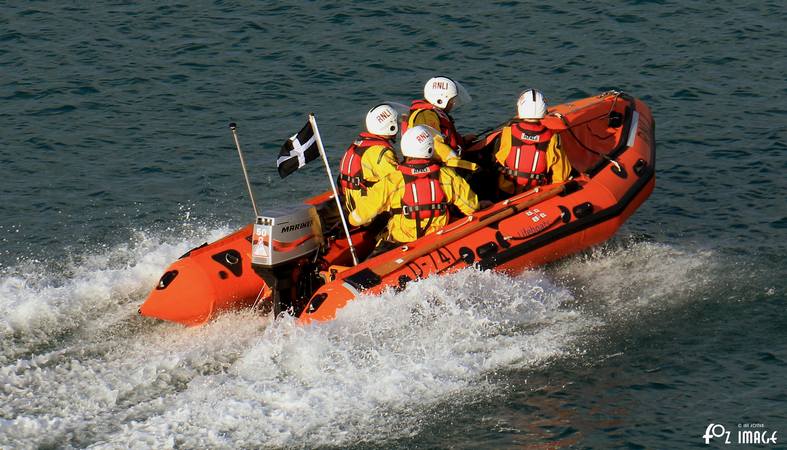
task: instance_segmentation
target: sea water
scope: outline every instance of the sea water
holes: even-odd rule
[[[242,3],[197,1],[178,4],[103,2],[95,4],[35,2],[0,5],[0,381],[0,448],[257,448],[261,447],[422,448],[507,448],[523,446],[670,448],[751,444],[750,436],[787,433],[787,333],[786,329],[787,227],[787,94],[784,29],[787,13],[781,2],[619,2],[615,4],[487,2],[428,4],[285,2]],[[642,99],[652,108],[657,126],[657,188],[612,241],[581,254],[517,276],[471,270],[410,285],[403,293],[361,298],[340,311],[334,322],[303,327],[246,312],[227,314],[199,329],[138,318],[136,310],[168,264],[194,246],[218,239],[249,222],[253,215],[228,123],[235,121],[260,209],[281,207],[329,187],[319,160],[281,181],[274,166],[280,145],[315,113],[332,164],[360,130],[366,110],[385,100],[406,103],[420,96],[424,81],[437,74],[461,80],[474,99],[454,112],[460,132],[478,132],[510,118],[520,90],[539,87],[552,103],[563,103],[616,88]]]

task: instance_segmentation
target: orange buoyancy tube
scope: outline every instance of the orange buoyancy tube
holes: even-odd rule
[[[498,168],[506,178],[514,183],[517,192],[548,183],[547,174],[548,167],[547,156],[547,149],[554,132],[538,123],[522,122],[516,122],[511,125],[511,148],[505,161],[505,165]]]
[[[437,115],[440,125],[439,131],[446,138],[446,142],[451,148],[456,149],[463,143],[463,138],[458,132],[455,127],[453,119],[444,110],[437,108],[426,100],[414,100],[411,105],[407,120],[402,121],[401,127],[402,135],[410,126],[414,126],[413,121],[419,110],[431,110]]]
[[[396,167],[403,175],[405,185],[401,205],[401,213],[406,217],[414,220],[416,224],[416,234],[418,238],[422,237],[430,226],[435,217],[448,214],[448,206],[447,197],[440,184],[440,166],[432,161],[428,160],[411,160]],[[427,224],[422,225],[425,219]]]
[[[363,175],[362,160],[364,152],[374,146],[381,146],[393,150],[391,142],[370,133],[362,132],[357,139],[347,149],[341,161],[339,173],[339,177],[340,183],[343,189],[348,189],[355,190],[359,189],[364,191],[371,187],[374,183],[364,179]]]

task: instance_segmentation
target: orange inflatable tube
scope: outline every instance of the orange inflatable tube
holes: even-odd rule
[[[264,285],[261,277],[257,275],[251,265],[250,248],[251,232],[252,225],[248,226],[210,245],[205,244],[188,252],[172,264],[162,276],[139,310],[140,315],[154,317],[187,325],[197,325],[205,322],[222,310],[249,307],[262,292]]]

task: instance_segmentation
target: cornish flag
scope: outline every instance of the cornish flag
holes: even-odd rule
[[[307,122],[305,126],[295,135],[291,137],[282,145],[277,162],[277,166],[279,174],[283,178],[294,172],[309,162],[319,157],[320,154],[316,138],[316,134],[310,122]]]

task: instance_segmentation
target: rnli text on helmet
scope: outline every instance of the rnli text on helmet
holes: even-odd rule
[[[448,82],[444,81],[433,81],[432,86],[433,89],[438,89],[447,90],[449,89]]]
[[[391,117],[391,113],[386,110],[382,110],[376,117],[378,123],[382,123],[387,119]]]

